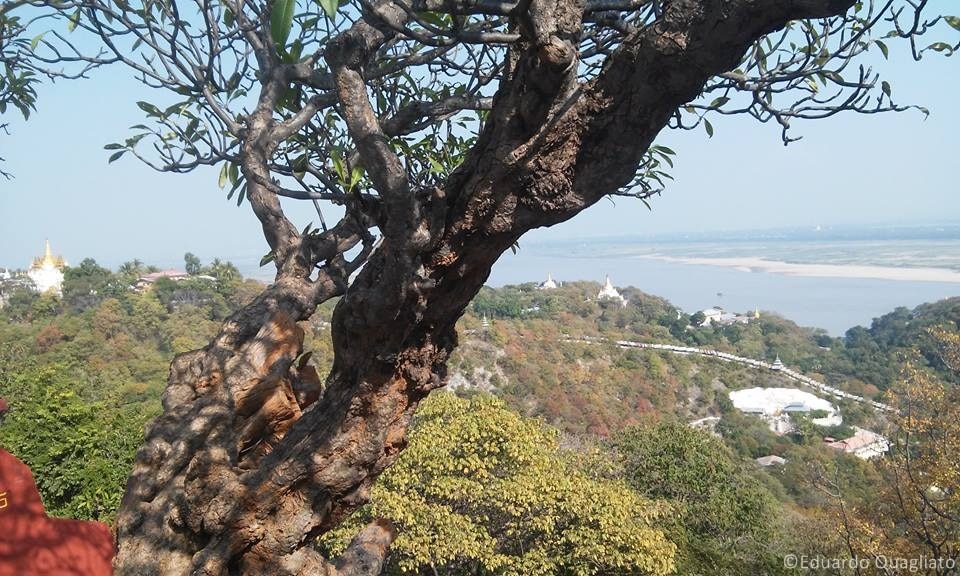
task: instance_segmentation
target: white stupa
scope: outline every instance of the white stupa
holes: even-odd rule
[[[45,251],[44,256],[35,258],[30,268],[27,273],[28,277],[33,281],[34,287],[37,292],[44,293],[50,291],[54,292],[57,296],[62,296],[62,284],[64,277],[63,270],[67,265],[66,261],[60,256],[54,257],[52,253],[49,240],[47,240],[45,246]]]
[[[537,289],[542,290],[553,289],[557,289],[558,285],[552,278],[552,274],[548,273],[547,280],[541,283],[537,286]]]
[[[781,360],[778,354],[777,355],[774,363],[772,364],[771,369],[779,371],[784,369],[784,365]]]
[[[597,299],[600,300],[606,299],[619,301],[624,307],[626,304],[626,300],[616,289],[612,284],[608,274],[607,275],[603,286],[597,295]]]

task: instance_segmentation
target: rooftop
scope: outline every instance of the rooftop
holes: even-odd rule
[[[801,410],[808,411],[822,410],[833,414],[836,410],[830,402],[805,391],[789,388],[761,388],[757,387],[729,392],[730,399],[737,409],[744,412],[757,413],[768,415],[774,415],[786,410],[795,411]]]

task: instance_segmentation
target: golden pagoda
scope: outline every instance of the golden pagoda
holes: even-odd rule
[[[62,256],[53,256],[49,240],[48,238],[45,242],[45,251],[44,256],[40,257],[34,258],[31,268],[41,268],[45,266],[58,268],[59,269],[66,267],[66,263]]]
[[[49,240],[46,240],[44,256],[34,259],[30,268],[27,273],[30,279],[33,281],[36,291],[41,293],[52,291],[58,295],[62,295],[62,284],[64,276],[62,270],[68,265],[62,256],[54,256],[52,252]]]

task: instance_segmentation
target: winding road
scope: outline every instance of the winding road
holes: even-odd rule
[[[783,366],[763,361],[731,354],[711,349],[662,344],[647,343],[625,340],[619,340],[613,342],[617,347],[625,349],[634,348],[657,350],[678,354],[688,355],[692,354],[715,358],[729,362],[734,362],[757,368],[773,370],[790,379],[828,395],[868,405],[878,410],[889,412],[894,411],[891,406],[856,395],[828,385]],[[582,338],[565,338],[564,341],[597,344],[609,343],[609,340],[587,337]]]

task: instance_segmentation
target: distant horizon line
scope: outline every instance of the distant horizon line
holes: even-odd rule
[[[949,233],[943,239],[960,239],[960,220],[916,222],[878,222],[868,223],[788,225],[753,228],[719,228],[702,230],[618,233],[579,235],[561,235],[548,239],[530,239],[526,241],[532,244],[551,242],[630,240],[642,239],[649,240],[680,240],[721,238],[727,240],[762,239],[767,240],[777,239],[776,236],[789,236],[822,234],[827,235],[855,235],[886,233],[891,240],[902,239],[940,239],[939,231]],[[908,237],[902,237],[907,232],[926,232],[927,234]],[[828,239],[842,239],[835,236]]]
[[[757,240],[771,241],[782,240],[813,240],[817,239],[841,241],[846,240],[960,240],[960,220],[913,222],[880,222],[853,224],[823,224],[774,226],[770,227],[679,231],[618,233],[581,235],[560,235],[550,238],[521,238],[520,244],[534,246],[556,243],[589,242],[646,241],[691,242],[716,240],[729,242]],[[134,258],[155,259],[162,262],[179,261],[183,256],[155,253]],[[102,256],[87,256],[110,265],[116,258],[117,266],[131,259]],[[229,261],[239,259],[244,260],[255,257],[250,249],[248,254],[219,255],[215,256]],[[53,236],[55,245],[57,236]]]

